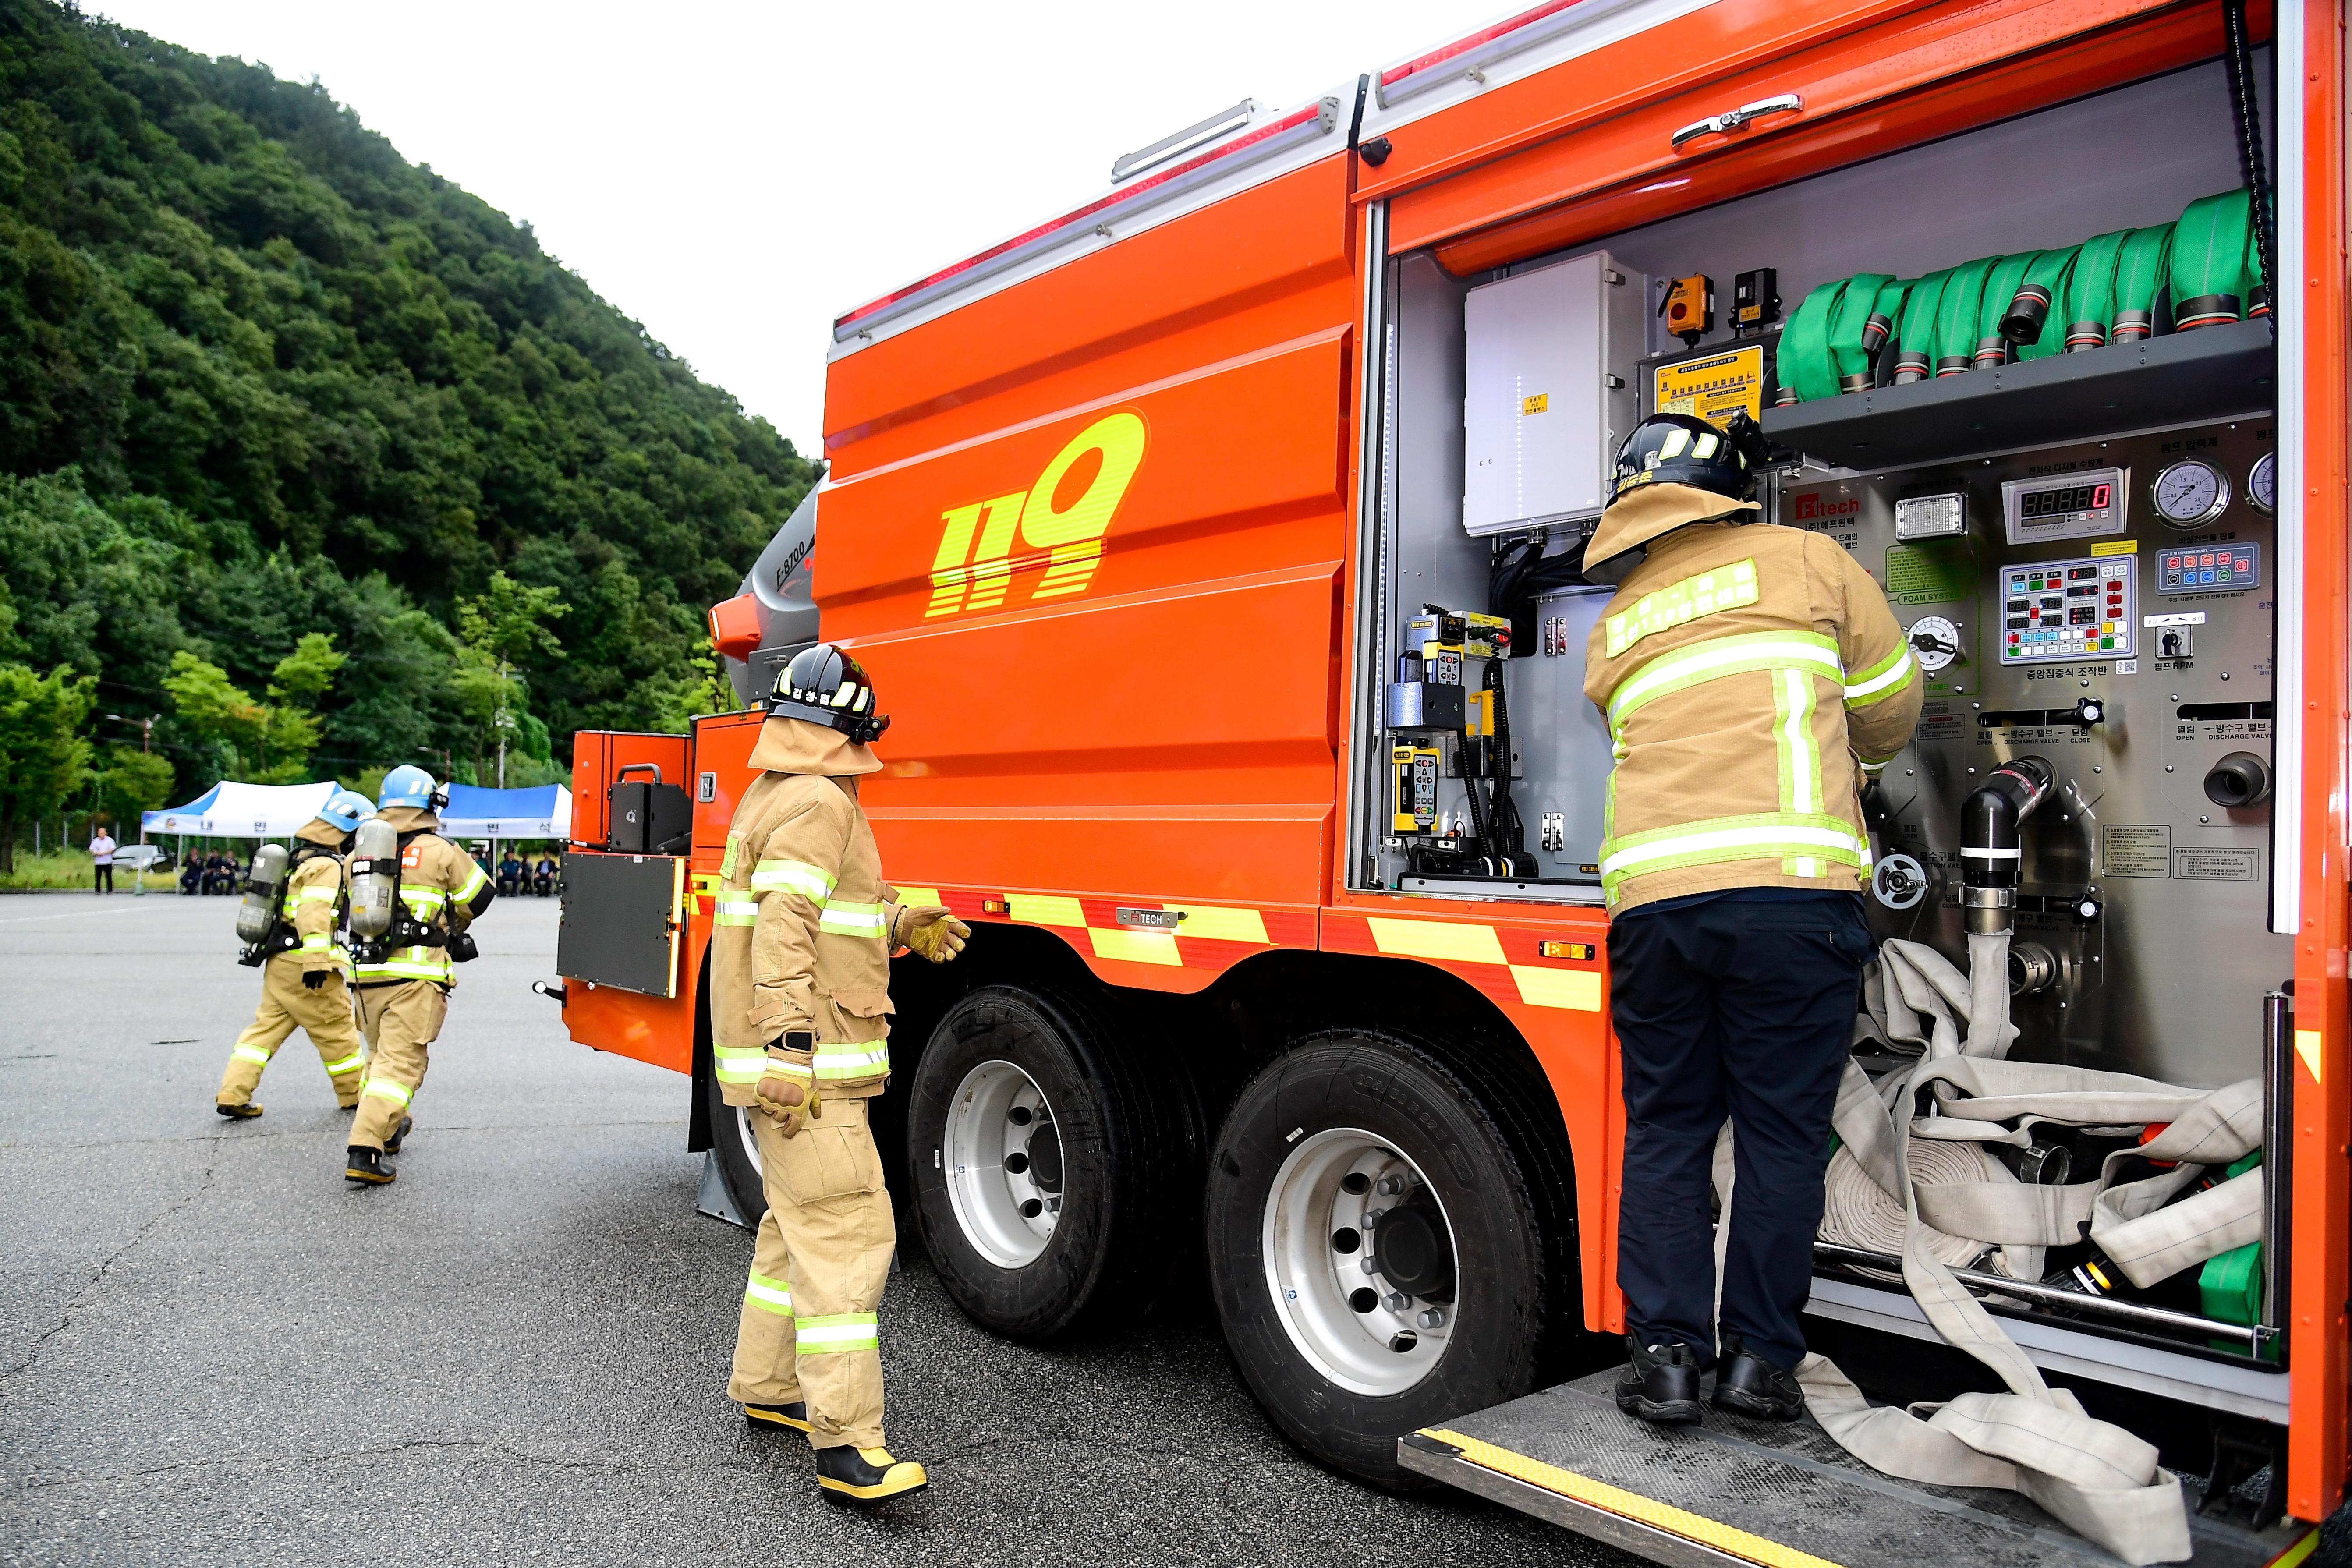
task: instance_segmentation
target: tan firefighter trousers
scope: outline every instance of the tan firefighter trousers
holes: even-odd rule
[[[864,1100],[826,1101],[821,1117],[787,1140],[772,1116],[751,1110],[769,1207],[759,1232],[741,1311],[729,1394],[738,1402],[768,1405],[806,1402],[814,1446],[885,1447],[877,1315],[895,1242],[895,1222]]]
[[[265,962],[263,995],[254,1019],[236,1042],[216,1094],[216,1102],[229,1107],[249,1104],[266,1067],[296,1027],[305,1030],[329,1073],[339,1104],[347,1109],[357,1100],[365,1058],[353,1019],[352,994],[342,974],[331,972],[323,986],[313,992],[302,984],[301,953],[290,952],[271,956]]]
[[[350,1145],[382,1149],[407,1110],[427,1070],[427,1047],[436,1038],[446,1015],[447,991],[436,982],[414,980],[356,988],[370,1053],[368,1069],[349,1137]]]

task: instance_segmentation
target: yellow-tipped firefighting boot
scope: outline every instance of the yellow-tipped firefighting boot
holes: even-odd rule
[[[222,1117],[233,1119],[247,1119],[257,1118],[264,1114],[263,1108],[257,1105],[249,1103],[239,1103],[217,1102],[215,1108],[217,1113]]]
[[[353,1145],[347,1147],[346,1178],[351,1183],[363,1184],[386,1184],[396,1179],[396,1169],[384,1160],[382,1152],[371,1147]]]
[[[927,1475],[921,1464],[897,1460],[886,1447],[861,1448],[849,1445],[817,1448],[816,1458],[820,1486],[827,1495],[861,1502],[875,1501],[920,1489],[927,1484]]]
[[[804,1402],[793,1402],[780,1405],[744,1405],[744,1415],[748,1423],[753,1426],[770,1426],[788,1428],[805,1434],[812,1430]]]

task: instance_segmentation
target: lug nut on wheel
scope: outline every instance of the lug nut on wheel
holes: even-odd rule
[[[1424,1330],[1434,1330],[1444,1325],[1445,1315],[1442,1309],[1429,1308],[1421,1312],[1416,1320],[1420,1327]]]

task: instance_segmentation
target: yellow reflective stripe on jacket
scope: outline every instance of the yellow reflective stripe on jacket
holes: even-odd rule
[[[1601,866],[1604,889],[1613,902],[1618,887],[1629,877],[1696,865],[1759,858],[1799,858],[1821,860],[1859,868],[1868,866],[1868,843],[1852,826],[1835,816],[1782,811],[1716,818],[1629,835],[1604,844]]]
[[[839,1082],[886,1076],[888,1071],[888,1049],[887,1040],[856,1044],[819,1044],[814,1054],[813,1066],[815,1078],[820,1080]]]
[[[1812,731],[1815,701],[1812,676],[1801,670],[1784,670],[1774,673],[1776,752],[1781,800],[1784,809],[1799,816],[1819,814],[1823,803],[1822,765]],[[1785,857],[1783,868],[1788,874],[1811,878],[1821,874],[1824,864],[1820,857],[1801,856]]]
[[[751,926],[756,924],[759,904],[755,899],[730,898],[722,895],[714,900],[715,923],[719,926]]]
[[[1864,707],[1900,692],[1907,683],[1913,669],[1913,663],[1907,645],[1899,644],[1888,656],[1864,669],[1849,675],[1844,690],[1845,704],[1850,710]]]
[[[878,1317],[873,1312],[801,1317],[795,1322],[796,1352],[802,1355],[878,1349]]]
[[[1607,657],[1615,658],[1645,637],[1716,612],[1757,603],[1759,593],[1756,560],[1750,558],[1697,574],[1644,595],[1632,608],[1605,619]]]
[[[417,913],[444,908],[449,896],[440,889],[430,888],[415,888],[404,885],[400,889],[400,897]]]
[[[468,879],[450,896],[459,902],[466,902],[488,884],[489,879],[478,863],[471,862],[469,858],[469,864],[472,868]]]
[[[393,1081],[370,1079],[364,1084],[362,1090],[362,1095],[387,1099],[405,1107],[412,1103],[412,1089]]]
[[[770,1060],[763,1047],[730,1047],[714,1046],[714,1072],[722,1082],[755,1083],[770,1069]]]
[[[1608,721],[1613,731],[1620,730],[1632,714],[1653,700],[1727,676],[1762,670],[1805,670],[1843,684],[1845,678],[1836,641],[1823,634],[1790,631],[1736,635],[1696,644],[1654,658],[1620,684],[1609,700]]]
[[[328,951],[333,946],[331,933],[320,932],[304,937],[299,944],[302,951]]]
[[[824,907],[819,921],[819,931],[831,934],[864,938],[880,939],[885,933],[885,906],[879,902],[870,904],[841,901],[833,901]]]
[[[425,946],[413,946],[398,950],[384,960],[356,965],[356,977],[362,980],[377,977],[448,981],[453,974],[453,963],[445,956],[435,956],[442,951]]]
[[[755,1270],[749,1274],[745,1293],[747,1305],[789,1319],[793,1316],[791,1297],[788,1282],[762,1275]]]
[[[753,870],[750,885],[756,890],[784,890],[799,893],[820,906],[824,905],[838,879],[817,866],[792,859],[770,859],[758,862]]]

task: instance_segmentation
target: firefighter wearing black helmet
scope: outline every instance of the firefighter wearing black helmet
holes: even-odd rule
[[[1611,921],[1611,987],[1627,1121],[1619,1230],[1619,1282],[1625,1298],[1632,1365],[1616,1390],[1619,1405],[1654,1423],[1697,1422],[1701,1372],[1717,1367],[1716,1403],[1751,1416],[1791,1420],[1803,1406],[1792,1373],[1805,1352],[1799,1315],[1811,1289],[1812,1243],[1823,1205],[1823,1156],[1870,944],[1859,898],[1870,855],[1859,799],[1864,781],[1907,744],[1921,709],[1921,680],[1882,590],[1831,537],[1760,522],[1754,486],[1767,444],[1744,414],[1725,426],[1664,413],[1640,426],[1620,450],[1612,501],[1585,548],[1585,575],[1618,589],[1589,637],[1586,692],[1611,727],[1616,760],[1600,863]],[[1734,1172],[1718,1311],[1710,1194],[1718,1131],[1730,1122]]]
[[[892,1208],[866,1111],[889,1081],[889,956],[905,948],[940,963],[960,952],[970,930],[942,907],[904,904],[882,879],[877,846],[858,800],[857,779],[882,767],[869,745],[889,726],[864,669],[844,649],[822,643],[798,653],[779,675],[750,764],[761,773],[746,789],[729,829],[715,907],[711,987],[713,1067],[727,1103],[751,1110],[767,1201],[742,1304],[730,1392],[752,1424],[798,1430],[815,1446],[820,1487],[848,1500],[871,1501],[925,1485],[923,1467],[894,1458],[885,1445],[877,1310],[896,1238]]]

